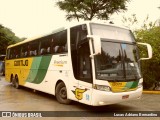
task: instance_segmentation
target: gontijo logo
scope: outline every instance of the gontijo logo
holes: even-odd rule
[[[28,66],[28,60],[15,60],[14,62],[14,66]]]
[[[75,96],[78,100],[82,100],[83,98],[83,94],[86,90],[87,92],[87,89],[82,89],[76,88],[75,91],[71,91],[75,94]]]

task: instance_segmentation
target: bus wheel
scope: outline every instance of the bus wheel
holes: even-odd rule
[[[12,75],[11,77],[11,82],[13,87],[15,87],[15,79]]]
[[[12,77],[12,86],[16,88],[17,89],[19,89],[20,85],[19,87],[18,77],[14,77],[16,78]]]
[[[62,82],[60,82],[56,87],[56,98],[59,103],[66,104],[68,104],[72,101],[68,99],[67,98],[67,90],[65,84]]]
[[[15,80],[15,88],[18,89],[20,88],[18,77],[16,75]]]

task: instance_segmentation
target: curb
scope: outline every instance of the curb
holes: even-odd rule
[[[144,94],[160,94],[160,91],[143,91]]]

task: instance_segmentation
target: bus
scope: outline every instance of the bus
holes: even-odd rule
[[[62,104],[68,104],[72,101],[76,101],[85,104],[93,106],[99,106],[117,103],[130,100],[138,99],[141,97],[143,88],[143,79],[141,73],[140,65],[140,61],[150,59],[152,56],[152,49],[150,45],[146,43],[136,43],[135,39],[131,31],[127,28],[101,22],[96,22],[88,21],[64,27],[56,30],[49,34],[36,38],[31,39],[27,39],[21,42],[8,46],[6,53],[6,66],[5,79],[12,84],[15,88],[19,88],[20,86],[24,86],[35,90],[40,91],[56,96],[57,101]],[[138,44],[146,46],[148,54],[147,58],[140,58],[139,55]]]
[[[4,63],[5,59],[5,55],[0,55],[0,74],[4,76],[5,74],[5,61]]]

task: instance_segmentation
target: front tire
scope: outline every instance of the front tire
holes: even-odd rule
[[[67,99],[67,90],[65,84],[62,82],[60,82],[56,87],[56,98],[59,103],[66,104],[70,104],[71,102],[71,100]]]

